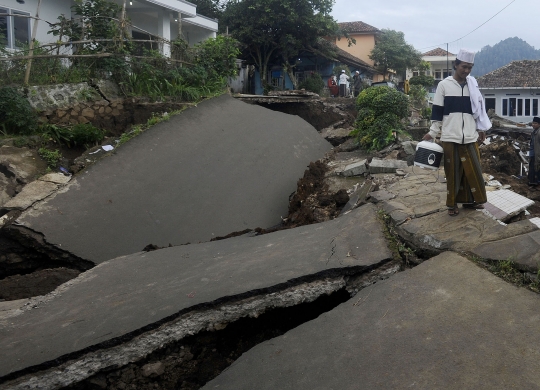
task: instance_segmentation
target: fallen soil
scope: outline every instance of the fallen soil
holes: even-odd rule
[[[63,267],[40,270],[24,275],[14,275],[0,280],[0,300],[14,300],[26,298],[30,298],[35,296],[47,294],[55,289],[60,285],[78,276],[81,271],[76,270]]]

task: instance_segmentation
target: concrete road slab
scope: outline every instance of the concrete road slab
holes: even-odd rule
[[[240,237],[208,243],[180,246],[125,256],[101,264],[60,287],[55,292],[34,301],[16,316],[0,319],[0,377],[97,345],[114,345],[115,341],[174,315],[198,308],[220,304],[251,295],[271,292],[315,279],[343,275],[385,262],[392,258],[373,205],[365,205],[335,220],[255,237]]]
[[[164,246],[207,241],[214,237],[249,228],[267,228],[279,223],[281,217],[287,215],[289,195],[296,190],[296,184],[310,162],[322,158],[331,147],[312,126],[300,118],[244,103],[229,96],[222,96],[207,101],[151,128],[73,178],[71,182],[55,196],[34,207],[21,216],[18,222],[44,235],[47,242],[57,245],[77,256],[97,263],[141,250],[149,244]]]
[[[534,340],[540,339],[540,296],[527,290],[517,288],[501,280],[467,260],[451,252],[445,252],[413,269],[396,275],[389,279],[362,290],[356,297],[314,320],[255,347],[243,355],[232,366],[206,385],[204,389],[457,389],[504,389],[511,388],[530,389],[537,388],[540,381],[540,353]]]
[[[538,230],[530,233],[495,241],[484,243],[472,249],[472,253],[486,259],[495,260],[509,260],[514,262],[521,269],[533,272],[538,272],[540,263],[540,231]]]

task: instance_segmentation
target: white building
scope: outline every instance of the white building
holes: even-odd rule
[[[540,85],[540,60],[523,60],[521,61],[514,61],[477,79],[481,91],[486,101],[486,109],[494,109],[497,115],[513,121],[526,123],[531,122],[533,117],[539,115]]]
[[[456,54],[451,53],[441,48],[437,48],[422,54],[422,60],[430,64],[430,68],[424,73],[427,76],[432,76],[435,80],[434,85],[430,88],[427,89],[431,99],[434,97],[435,91],[437,86],[440,81],[453,74],[453,64],[456,59]],[[408,69],[406,73],[406,79],[410,79],[411,77],[420,75],[419,71],[412,70]]]
[[[148,39],[148,35],[158,36],[168,40],[173,40],[178,36],[180,28],[184,37],[191,46],[209,38],[215,37],[218,30],[218,21],[196,14],[196,5],[183,0],[127,0],[126,11],[128,17],[135,28],[130,28],[134,38],[143,39]],[[16,50],[21,43],[28,43],[32,35],[33,21],[29,16],[35,16],[37,8],[38,0],[0,0],[0,33],[3,37],[3,46]],[[57,17],[63,14],[68,18],[72,13],[71,6],[75,4],[73,0],[42,0],[39,14],[40,18],[36,33],[36,39],[42,43],[54,42],[58,38],[46,33],[50,30],[48,23],[58,22]],[[166,44],[162,49],[165,56],[170,53]],[[115,0],[120,5],[124,4],[122,0]]]

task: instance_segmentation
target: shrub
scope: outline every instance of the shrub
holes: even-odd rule
[[[435,82],[433,77],[431,76],[424,75],[420,75],[418,76],[413,76],[409,81],[411,86],[412,85],[419,85],[425,87],[423,88],[428,88],[433,87],[434,83]]]
[[[419,85],[411,85],[409,93],[410,101],[413,106],[414,107],[420,109],[427,106],[427,99],[428,95],[426,90],[423,86]]]
[[[305,79],[302,83],[299,84],[299,89],[304,89],[311,92],[318,94],[320,94],[322,90],[323,90],[325,85],[320,74],[316,73],[311,73],[309,77]]]
[[[421,117],[424,119],[430,120],[431,118],[432,113],[432,109],[429,107],[423,107],[421,111]]]
[[[69,146],[71,139],[71,132],[68,128],[59,126],[52,124],[45,124],[38,127],[38,132],[44,140],[48,141],[52,141],[55,143],[61,144],[63,143]]]
[[[62,156],[59,150],[50,150],[45,148],[41,148],[38,150],[38,154],[46,161],[49,168],[53,169],[57,167],[59,162],[62,157]]]
[[[74,144],[78,146],[83,146],[87,147],[100,141],[104,138],[104,131],[92,125],[92,124],[87,123],[85,124],[78,124],[74,126],[71,131],[71,138]]]
[[[26,99],[14,88],[8,87],[0,88],[0,132],[6,134],[30,134],[37,128],[37,115]]]
[[[408,99],[406,95],[392,88],[383,86],[368,88],[360,93],[357,99],[358,117],[357,115],[356,126],[351,135],[356,136],[361,146],[366,148],[379,150],[383,148],[394,140],[393,132],[403,132],[404,128],[402,120],[409,116],[409,106]]]

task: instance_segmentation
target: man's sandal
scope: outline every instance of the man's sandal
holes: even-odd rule
[[[456,206],[450,207],[448,207],[448,215],[451,216],[457,216],[459,214],[459,210],[457,204]]]
[[[474,202],[474,203],[463,204],[463,208],[470,209],[480,210],[484,209],[484,206],[485,205]]]

